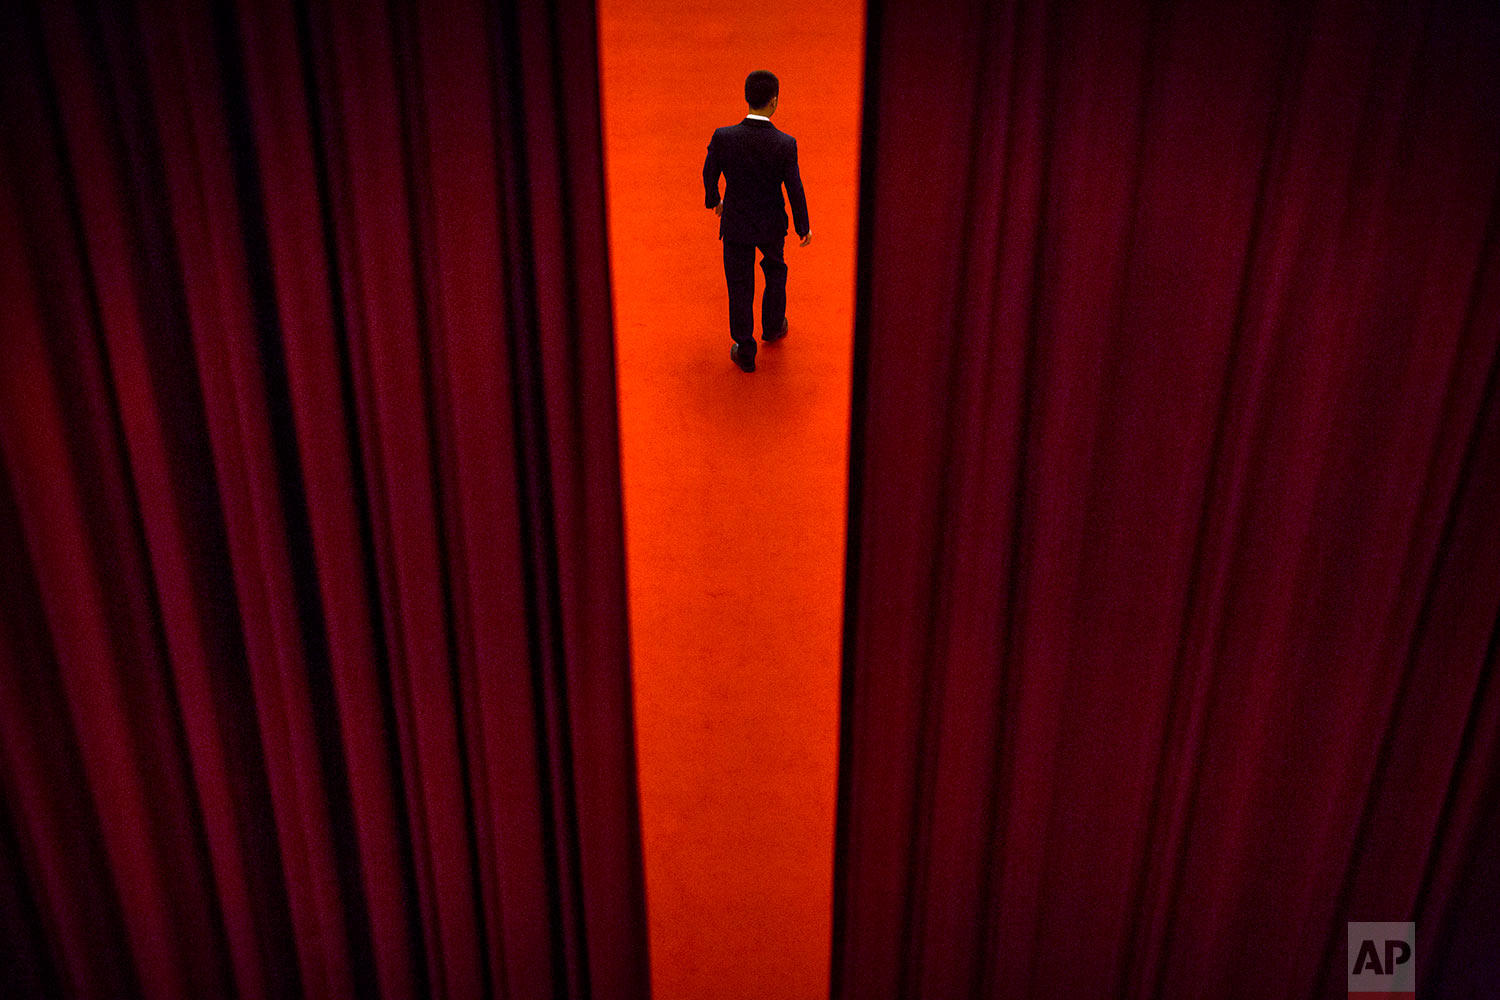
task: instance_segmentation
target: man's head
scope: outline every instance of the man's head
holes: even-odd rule
[[[755,70],[748,75],[745,82],[745,98],[752,112],[769,116],[774,110],[779,97],[779,81],[773,73],[765,70]]]

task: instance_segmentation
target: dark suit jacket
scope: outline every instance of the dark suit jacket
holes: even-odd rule
[[[739,123],[714,130],[703,169],[707,208],[714,208],[719,202],[718,180],[721,172],[726,179],[723,210],[720,220],[720,238],[734,242],[758,244],[785,238],[788,222],[781,191],[783,183],[791,205],[796,232],[801,237],[810,231],[805,195],[799,173],[796,140],[767,121],[747,118]]]

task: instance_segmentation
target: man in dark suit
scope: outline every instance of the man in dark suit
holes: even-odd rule
[[[750,111],[741,123],[716,129],[710,142],[703,170],[707,208],[715,210],[720,219],[720,235],[728,293],[732,359],[744,371],[753,373],[757,346],[753,333],[754,253],[758,247],[766,283],[762,300],[762,340],[768,343],[784,337],[789,329],[785,314],[787,267],[782,255],[788,222],[781,191],[784,184],[801,246],[809,245],[811,238],[806,199],[799,173],[796,139],[776,128],[770,121],[779,101],[779,80],[769,71],[759,70],[748,75],[744,92]],[[726,188],[721,201],[718,183],[722,172]]]

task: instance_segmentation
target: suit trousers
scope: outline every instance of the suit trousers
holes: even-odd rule
[[[754,358],[757,346],[753,333],[754,320],[753,313],[755,251],[759,249],[762,255],[761,266],[766,281],[762,299],[762,331],[773,333],[779,332],[785,317],[787,269],[783,253],[785,236],[757,244],[723,241],[723,256],[729,304],[729,322],[731,338],[738,344],[741,359]]]

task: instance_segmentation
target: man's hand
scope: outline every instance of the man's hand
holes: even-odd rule
[[[721,217],[723,212],[723,202],[722,200],[714,206],[714,211],[717,216]]]
[[[805,247],[809,245],[811,241],[811,231],[801,237],[800,244],[801,247]]]

